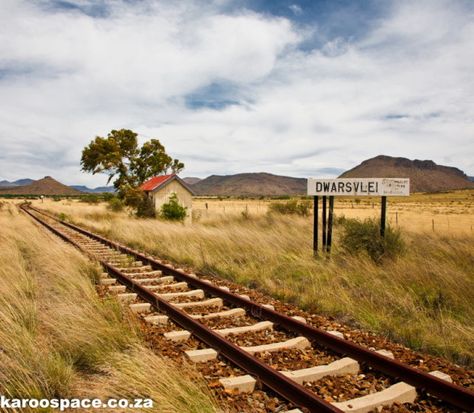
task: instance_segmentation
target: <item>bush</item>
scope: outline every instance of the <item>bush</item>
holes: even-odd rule
[[[394,258],[405,251],[405,244],[401,236],[400,231],[387,226],[385,232],[385,237],[380,236],[380,225],[375,219],[367,219],[363,221],[345,218],[339,222],[343,227],[343,231],[341,239],[341,245],[347,252],[352,253],[366,252],[375,262],[379,262],[384,258]]]
[[[101,195],[104,201],[108,201],[107,202],[116,197],[115,193],[109,192],[105,192],[101,194]]]
[[[112,211],[115,212],[119,212],[123,210],[125,205],[124,206],[124,202],[120,199],[116,197],[114,197],[110,199],[109,198],[107,208]]]
[[[176,194],[174,192],[170,197],[168,202],[162,205],[160,215],[160,217],[166,220],[179,221],[183,221],[187,214],[187,208],[180,205]]]
[[[276,213],[288,215],[295,214],[293,215],[308,216],[309,214],[311,205],[310,201],[305,201],[291,200],[287,202],[274,202],[270,203],[269,208],[269,213]]]
[[[58,218],[60,221],[64,221],[65,222],[69,221],[69,217],[64,213],[60,213],[58,216]]]
[[[138,203],[136,206],[136,214],[138,217],[147,218],[155,218],[156,216],[156,212],[154,203],[152,199],[145,195]]]
[[[100,198],[98,195],[94,194],[89,194],[81,196],[80,201],[86,203],[92,204],[96,204],[100,202]]]

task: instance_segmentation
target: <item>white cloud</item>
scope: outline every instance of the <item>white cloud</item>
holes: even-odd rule
[[[366,158],[380,153],[446,161],[474,173],[473,108],[474,82],[472,78],[474,57],[471,45],[474,34],[472,7],[463,2],[397,2],[389,15],[358,41],[348,41],[340,37],[332,39],[320,48],[309,52],[296,49],[298,42],[305,40],[306,32],[287,19],[270,17],[243,10],[237,14],[225,14],[219,3],[182,2],[178,3],[147,1],[138,3],[104,2],[111,7],[106,17],[95,18],[75,11],[33,6],[30,2],[7,0],[0,10],[0,92],[0,178],[38,177],[49,174],[69,183],[102,184],[105,180],[78,173],[81,148],[97,134],[105,135],[112,128],[127,127],[161,139],[171,153],[185,161],[188,175],[264,171],[304,176],[320,168],[348,168]],[[240,104],[218,110],[189,108],[184,102],[187,95],[210,84],[220,82],[232,84]],[[91,6],[89,1],[76,2],[77,6]]]

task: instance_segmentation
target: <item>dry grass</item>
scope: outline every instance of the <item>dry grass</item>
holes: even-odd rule
[[[427,194],[414,194],[409,197],[389,198],[388,220],[392,225],[414,232],[433,232],[441,234],[474,234],[474,189],[447,193]],[[266,215],[269,206],[272,201],[268,199],[256,200],[219,199],[217,198],[211,199],[197,198],[193,205],[194,217],[201,221],[214,220],[231,216],[240,216],[246,211],[252,216]],[[335,212],[339,215],[344,215],[349,218],[378,218],[380,211],[380,198],[362,197],[358,198],[338,197],[335,203]]]
[[[177,370],[171,363],[145,349],[141,343],[138,331],[114,300],[99,300],[92,281],[98,276],[99,269],[78,252],[34,225],[29,218],[19,214],[10,203],[0,209],[0,278],[2,282],[0,286],[0,392],[6,396],[28,398],[82,397],[153,398],[156,406],[145,411],[174,412],[212,412],[216,410],[202,382],[195,377]]]
[[[258,287],[272,295],[297,304],[304,308],[354,321],[362,326],[386,335],[413,348],[445,356],[457,362],[473,366],[474,352],[472,346],[474,339],[474,236],[469,233],[451,233],[444,235],[434,232],[404,231],[403,236],[408,245],[405,255],[396,260],[377,265],[365,256],[350,256],[335,248],[332,260],[314,260],[311,253],[311,218],[253,215],[248,220],[240,214],[213,215],[187,226],[151,220],[138,220],[123,214],[112,214],[102,206],[86,206],[76,203],[51,203],[42,205],[55,212],[63,211],[77,222],[130,245],[182,264],[186,264],[202,271],[220,275],[253,287]],[[411,213],[415,213],[422,198],[415,202]],[[335,243],[337,247],[338,228],[335,228]]]

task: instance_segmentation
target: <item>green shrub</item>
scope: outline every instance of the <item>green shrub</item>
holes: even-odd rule
[[[96,204],[100,202],[100,198],[98,195],[94,194],[89,194],[81,196],[80,201],[86,203],[92,204]]]
[[[155,218],[156,216],[156,212],[154,203],[152,199],[145,195],[138,203],[136,206],[136,214],[138,217],[147,218]]]
[[[296,200],[291,200],[287,202],[274,202],[270,203],[269,208],[269,213],[276,213],[288,215],[295,215],[308,216],[310,211],[311,204],[310,201],[300,201]]]
[[[124,202],[120,199],[116,197],[113,197],[108,200],[107,210],[108,209],[114,212],[119,212],[123,210],[125,205],[124,206]]]
[[[115,193],[109,192],[105,192],[101,194],[104,201],[110,201],[112,199],[116,198],[116,197]]]
[[[187,208],[180,205],[176,194],[174,192],[170,197],[168,202],[162,205],[160,213],[160,217],[166,220],[180,221],[184,220],[187,214]]]
[[[60,213],[58,216],[58,219],[61,221],[65,221],[65,222],[69,221],[69,217],[64,213]]]
[[[339,221],[343,228],[341,239],[341,245],[347,252],[352,253],[366,252],[375,262],[379,262],[384,258],[394,258],[405,251],[405,244],[401,236],[400,231],[387,226],[385,232],[385,237],[380,236],[380,225],[375,219],[367,219],[363,221],[355,219],[345,219]]]

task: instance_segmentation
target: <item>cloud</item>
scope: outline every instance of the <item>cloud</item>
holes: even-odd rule
[[[385,154],[443,161],[447,158],[470,174],[474,174],[473,111],[471,97],[474,93],[473,6],[468,2],[395,2],[385,15],[376,17],[364,34],[352,39],[344,33],[307,47],[313,35],[296,20],[241,8],[229,10],[229,1],[202,2],[128,1],[42,1],[36,4],[25,1],[5,0],[0,11],[0,178],[13,179],[24,176],[52,175],[68,183],[101,184],[106,180],[79,173],[80,150],[96,135],[103,135],[113,128],[128,127],[140,132],[142,138],[159,137],[169,152],[186,162],[186,174],[199,176],[265,170],[269,172],[303,176],[349,168],[370,156]],[[315,25],[323,28],[325,21],[315,21]]]

